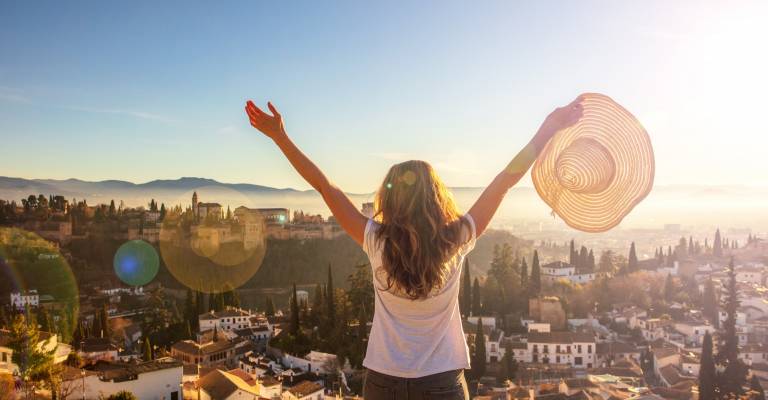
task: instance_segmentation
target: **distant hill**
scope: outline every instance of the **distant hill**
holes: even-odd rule
[[[59,194],[68,198],[87,199],[89,204],[107,203],[113,199],[118,203],[122,200],[126,206],[146,205],[152,198],[167,205],[187,205],[191,203],[192,192],[196,190],[201,201],[217,202],[233,208],[242,205],[253,207],[281,207],[326,215],[329,213],[318,193],[313,190],[302,191],[289,188],[278,188],[246,183],[223,183],[212,179],[193,177],[185,177],[173,180],[156,180],[140,184],[117,180],[93,182],[74,179],[61,180],[0,177],[0,199],[13,199],[18,200],[31,194]],[[622,223],[623,227],[652,227],[657,228],[669,223],[740,227],[750,227],[757,230],[768,231],[768,213],[764,210],[768,202],[768,187],[696,185],[657,185],[648,197]],[[550,209],[539,197],[533,187],[516,187],[511,190],[493,222],[498,226],[504,227],[519,226],[522,220],[528,223],[542,223],[559,227],[565,226],[550,216]],[[451,189],[461,209],[467,210],[481,193],[482,188],[468,187],[459,187]],[[350,198],[357,204],[373,200],[374,193],[349,194]]]

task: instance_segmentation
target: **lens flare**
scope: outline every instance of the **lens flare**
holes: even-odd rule
[[[79,311],[79,296],[77,282],[67,260],[60,252],[57,244],[49,241],[34,233],[16,228],[0,227],[0,293],[36,291],[39,297],[39,309],[32,312],[41,312],[44,308],[51,319],[47,330],[60,334],[62,340],[70,340],[75,329]]]
[[[178,202],[178,206],[171,208],[161,223],[160,240],[160,251],[164,264],[172,275],[180,282],[186,286],[202,292],[215,293],[234,289],[242,285],[254,275],[260,267],[266,252],[266,226],[264,217],[258,209],[246,207],[252,203],[245,195],[231,189],[219,187],[202,187],[190,192]],[[224,205],[212,202],[198,202],[198,198],[208,201],[222,201]],[[184,198],[193,200],[191,206],[183,205],[190,202]]]
[[[153,280],[157,274],[159,269],[159,257],[153,246],[142,240],[132,240],[121,245],[114,256],[113,263],[114,270],[121,281],[132,286],[140,286],[145,285]]]

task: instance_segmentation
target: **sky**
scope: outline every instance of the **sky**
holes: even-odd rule
[[[629,109],[645,126],[655,147],[657,184],[764,185],[768,80],[768,2],[644,1],[556,1],[278,2],[255,1],[239,2],[18,2],[2,0],[0,10],[0,177],[145,181],[193,176],[233,183],[252,183],[278,187],[308,188],[270,141],[251,128],[242,108],[248,98],[263,106],[269,99],[282,111],[290,137],[346,192],[373,192],[391,164],[409,159],[429,160],[450,186],[485,186],[529,140],[548,113],[584,92],[604,92]]]

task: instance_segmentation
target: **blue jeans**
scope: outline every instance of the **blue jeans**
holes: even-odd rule
[[[466,381],[464,375],[464,370],[454,370],[417,378],[404,378],[387,375],[369,369],[366,373],[363,394],[364,400],[428,400],[432,399],[455,400],[465,400],[469,399]]]

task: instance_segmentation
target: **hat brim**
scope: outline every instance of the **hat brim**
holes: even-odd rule
[[[566,224],[575,229],[587,232],[604,232],[618,225],[627,214],[650,193],[653,186],[655,163],[650,137],[637,119],[629,112],[606,95],[598,94],[588,94],[583,96],[583,117],[574,125],[558,132],[547,144],[533,166],[532,177],[535,188],[539,195]],[[558,157],[576,141],[582,139],[589,139],[601,144],[613,160],[612,171],[581,171],[586,174],[609,176],[613,177],[598,191],[592,192],[574,191],[564,186],[558,177],[557,168]],[[599,166],[584,164],[583,168],[599,168]]]

